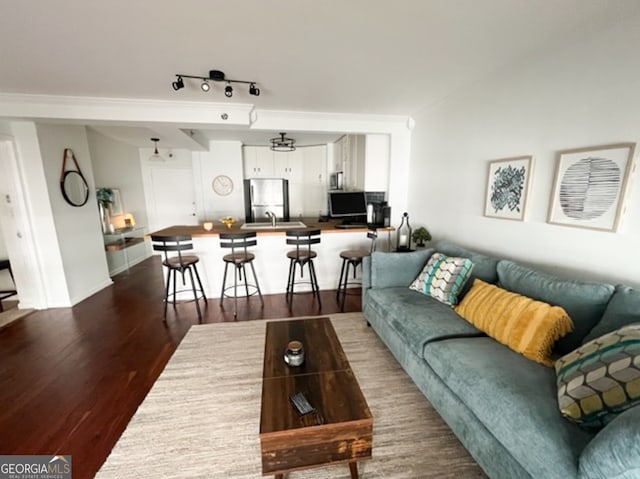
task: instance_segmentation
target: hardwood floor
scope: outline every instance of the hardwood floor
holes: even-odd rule
[[[133,415],[191,325],[199,323],[193,303],[178,304],[175,311],[169,305],[166,323],[162,321],[163,283],[159,259],[154,256],[115,278],[114,284],[73,307],[37,311],[0,330],[0,454],[72,454],[74,479],[93,477],[108,455]],[[296,296],[290,311],[283,295],[265,295],[263,309],[258,298],[238,300],[238,321],[339,313],[334,291],[321,291],[322,308],[308,295]],[[234,321],[232,303],[228,302],[226,312],[221,310],[217,300],[209,300],[208,307],[203,308],[203,323]],[[360,294],[346,296],[345,312],[360,311]]]

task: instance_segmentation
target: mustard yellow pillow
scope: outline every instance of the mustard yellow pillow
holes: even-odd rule
[[[472,287],[455,310],[459,315],[496,340],[528,358],[547,366],[553,366],[551,354],[554,343],[573,329],[573,323],[564,309],[558,306],[552,306],[475,279]]]

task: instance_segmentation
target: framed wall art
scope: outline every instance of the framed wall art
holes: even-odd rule
[[[533,156],[523,156],[519,157],[490,161],[489,164],[484,216],[522,221],[524,218],[533,167]]]
[[[558,155],[554,185],[550,202],[548,217],[548,223],[610,231],[617,231],[620,225],[629,178],[633,167],[635,143],[620,143],[615,144],[560,151]]]

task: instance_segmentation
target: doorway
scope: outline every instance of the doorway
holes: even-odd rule
[[[3,299],[3,309],[8,309],[0,314],[0,326],[27,314],[34,308],[46,307],[46,298],[42,285],[40,265],[33,241],[32,229],[29,220],[19,166],[16,155],[13,139],[0,134],[0,169],[3,173],[0,178],[0,258],[2,267],[0,271],[0,291],[8,291],[0,294]]]
[[[17,287],[16,287],[11,266],[2,231],[2,226],[0,223],[0,314],[13,309],[17,309],[18,304]],[[1,315],[0,317],[0,324],[1,322]]]

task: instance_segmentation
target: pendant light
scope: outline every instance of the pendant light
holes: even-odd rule
[[[154,154],[149,157],[149,161],[158,162],[164,162],[166,161],[164,157],[159,154],[157,144],[160,140],[157,138],[151,138],[150,140],[155,143],[154,144]]]
[[[295,140],[290,138],[285,137],[286,133],[280,132],[280,137],[272,138],[270,139],[271,145],[270,149],[273,151],[282,152],[291,152],[296,150],[295,146]]]

